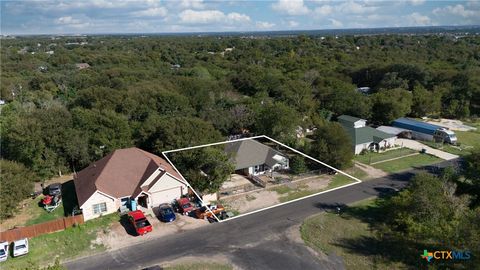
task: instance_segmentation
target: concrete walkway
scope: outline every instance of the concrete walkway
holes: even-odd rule
[[[423,149],[425,149],[428,154],[438,157],[445,160],[450,160],[458,158],[459,156],[436,149],[426,145],[418,141],[406,139],[402,139],[400,138],[396,140],[396,144],[398,144],[404,147],[419,151]]]

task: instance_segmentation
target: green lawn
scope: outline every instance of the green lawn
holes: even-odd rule
[[[362,213],[363,218],[357,218],[356,215],[351,215],[347,212],[340,215],[333,213],[323,213],[307,218],[302,225],[300,229],[302,238],[307,245],[318,251],[328,255],[335,254],[343,259],[346,269],[407,269],[406,265],[400,262],[392,262],[378,253],[378,247],[375,243],[376,236],[366,219],[375,218],[376,212],[376,204],[374,199],[370,199],[361,202],[351,207]],[[371,242],[371,245],[367,244],[363,245],[364,242]],[[355,246],[360,245],[360,247]]]
[[[92,244],[92,241],[96,239],[97,232],[101,230],[108,230],[111,223],[120,221],[120,216],[115,213],[98,218],[87,222],[76,227],[72,227],[62,231],[49,234],[45,234],[31,239],[29,239],[29,253],[25,256],[14,258],[9,257],[7,261],[2,263],[1,267],[6,267],[3,269],[27,269],[32,268],[32,265],[36,265],[53,264],[57,256],[61,261],[83,255],[87,255],[99,251],[105,250],[103,245]]]
[[[480,148],[480,129],[476,131],[455,131],[458,141],[458,145],[454,146],[449,144],[443,144],[432,142],[424,142],[429,146],[454,154],[462,156],[468,155],[473,148]]]
[[[391,161],[384,162],[373,165],[372,166],[376,168],[380,169],[386,172],[393,173],[402,171],[410,169],[416,167],[425,166],[441,162],[443,160],[439,158],[426,154],[420,154],[418,155],[412,156],[399,159]]]
[[[25,225],[27,226],[35,224],[43,223],[49,221],[64,217],[64,212],[63,203],[62,203],[53,211],[49,213],[43,207],[39,205],[39,201],[44,197],[42,195],[35,200],[31,200],[33,201],[26,207],[29,207],[28,212],[31,217],[26,223]]]
[[[182,264],[170,266],[164,268],[162,269],[171,270],[189,270],[193,269],[198,270],[232,270],[233,268],[232,266],[223,264],[215,263],[202,263],[198,262],[200,263],[188,264]]]
[[[367,164],[369,164],[385,160],[396,158],[415,153],[417,153],[417,151],[411,149],[405,148],[399,148],[401,149],[390,150],[382,153],[370,152],[369,152],[355,156],[355,160],[362,163]]]

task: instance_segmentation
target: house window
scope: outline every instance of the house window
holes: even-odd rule
[[[94,214],[100,214],[106,212],[107,212],[107,206],[105,202],[101,202],[103,203],[94,204],[93,207],[92,205]]]

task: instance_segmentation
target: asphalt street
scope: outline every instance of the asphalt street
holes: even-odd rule
[[[197,229],[166,237],[145,242],[141,244],[75,260],[64,264],[69,269],[141,269],[187,256],[191,256],[207,258],[219,254],[226,256],[232,263],[242,269],[344,269],[341,258],[332,257],[320,259],[310,250],[306,246],[290,237],[288,232],[299,227],[305,218],[336,206],[348,204],[368,198],[379,195],[379,187],[389,186],[400,189],[408,184],[409,179],[416,173],[422,170],[433,170],[437,167],[444,167],[456,161],[449,161],[425,168],[420,168],[371,180],[288,204],[221,223],[217,223]]]

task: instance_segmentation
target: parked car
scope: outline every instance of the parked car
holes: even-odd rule
[[[61,193],[61,187],[62,187],[61,183],[53,183],[55,184],[50,184],[47,188],[47,193],[48,195],[53,196],[60,195]]]
[[[195,211],[195,216],[200,219],[208,218],[212,218],[213,216],[211,212],[218,216],[220,214],[225,211],[225,208],[221,205],[208,205],[211,211],[212,212],[208,211],[206,206],[204,206],[200,208]]]
[[[176,216],[174,211],[172,207],[168,204],[163,204],[159,206],[159,219],[163,222],[173,222],[176,218]]]
[[[1,242],[0,245],[0,262],[5,261],[6,261],[8,257],[9,243],[7,242]]]
[[[29,252],[28,239],[26,238],[20,240],[14,241],[13,246],[13,257],[16,257],[27,254]]]
[[[144,214],[141,210],[136,210],[128,213],[128,217],[129,221],[135,229],[136,233],[139,235],[143,235],[149,232],[152,232],[152,227],[150,223],[146,218]]]
[[[187,215],[195,209],[193,204],[192,204],[188,198],[184,197],[184,198],[177,199],[177,212],[179,212],[181,214]]]

